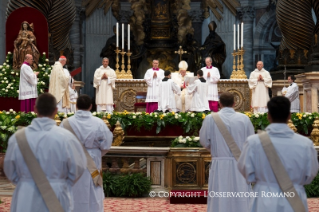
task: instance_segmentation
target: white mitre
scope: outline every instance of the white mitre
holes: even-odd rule
[[[178,68],[179,66],[179,70],[187,70],[188,66],[187,62],[183,60],[179,63]]]

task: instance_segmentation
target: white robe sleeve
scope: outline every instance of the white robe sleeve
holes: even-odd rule
[[[317,175],[318,171],[318,165],[317,152],[314,147],[312,141],[310,141],[309,143],[308,150],[307,149],[308,153],[307,155],[309,155],[310,159],[307,164],[307,169],[306,178],[304,184],[310,184]]]
[[[272,79],[268,71],[267,70],[265,74],[266,76],[267,77],[263,77],[264,83],[265,86],[269,88],[273,87],[272,86]]]
[[[112,133],[107,126],[103,123],[100,125],[99,134],[97,137],[97,141],[99,142],[99,147],[101,151],[101,154],[102,156],[106,154],[111,147],[113,139],[113,135]]]
[[[289,102],[292,102],[299,97],[299,91],[298,86],[294,86],[293,88],[289,89],[288,90],[285,96],[287,98],[291,101]]]
[[[170,83],[172,84],[172,88],[175,94],[180,95],[181,94],[181,90],[179,86],[174,82]]]
[[[30,84],[33,85],[37,85],[37,77],[33,72],[31,68],[30,69],[28,68],[24,68],[23,71],[24,72],[23,75],[24,79]]]
[[[237,165],[239,172],[243,175],[247,182],[247,183],[251,183],[256,182],[255,174],[255,170],[253,162],[254,161],[253,148],[247,139],[245,143],[239,159]]]
[[[209,83],[212,83],[217,84],[220,78],[219,70],[217,68],[213,68],[215,69],[212,69],[212,71],[210,71]]]
[[[193,85],[189,85],[187,88],[188,94],[190,95],[194,93],[194,91],[195,93],[197,89],[197,85],[195,84],[191,84]]]
[[[116,75],[115,71],[111,71],[111,73],[108,77],[108,84],[111,85],[113,90],[115,89],[115,85]]]
[[[200,141],[201,145],[205,148],[210,152],[211,152],[211,146],[210,133],[212,125],[211,121],[213,117],[207,116],[204,120],[202,124],[202,126],[200,130],[199,137],[200,135]]]
[[[101,71],[98,69],[97,69],[94,74],[93,85],[95,88],[99,87],[101,83],[102,77]]]
[[[144,78],[148,86],[151,87],[153,86],[153,72],[150,68],[145,74]]]
[[[249,79],[248,83],[249,81],[249,88],[252,89],[256,88],[257,84],[258,84],[258,80],[257,77],[253,76],[255,75],[253,71],[250,75]]]
[[[8,147],[5,155],[4,164],[4,171],[6,175],[6,176],[12,183],[16,185],[20,179],[18,174],[17,174],[15,161],[14,149],[17,148],[18,148],[16,140],[15,135],[12,135],[10,138],[8,143]]]

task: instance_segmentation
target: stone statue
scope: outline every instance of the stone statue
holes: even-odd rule
[[[221,77],[221,78],[225,78],[222,73],[222,65],[224,62],[226,58],[226,46],[222,39],[221,38],[215,31],[217,27],[217,24],[213,21],[209,23],[208,27],[210,31],[210,33],[207,37],[202,47],[201,46],[202,54],[202,60],[205,65],[205,58],[207,57],[211,57],[213,61],[212,62],[213,66],[217,67],[219,70]]]
[[[113,29],[114,35],[107,40],[105,45],[100,54],[101,59],[102,58],[107,57],[109,60],[109,66],[114,69],[115,69],[116,61],[116,56],[115,52],[116,48],[116,26],[113,26]],[[121,37],[122,36],[119,36],[119,40]]]
[[[184,45],[187,52],[188,53],[182,58],[187,61],[188,65],[188,70],[192,72],[196,72],[197,70],[201,69],[201,61],[202,59],[200,51],[200,46],[191,33],[189,33],[186,35],[186,39]]]
[[[32,65],[32,69],[36,69],[37,67],[40,54],[36,46],[36,38],[34,34],[33,24],[29,24],[29,23],[25,21],[21,23],[21,28],[20,30],[17,38],[14,42],[13,64],[13,69],[20,69],[21,66],[24,61],[25,58],[24,58],[26,54],[30,54],[34,57],[33,58],[34,61]]]

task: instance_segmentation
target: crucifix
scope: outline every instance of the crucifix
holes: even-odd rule
[[[180,62],[182,59],[182,55],[185,53],[187,53],[187,51],[183,51],[182,46],[179,46],[179,50],[174,52],[177,54],[179,54],[180,58]]]

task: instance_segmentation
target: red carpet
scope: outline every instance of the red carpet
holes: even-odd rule
[[[104,211],[124,212],[137,212],[135,211],[144,212],[176,212],[174,211],[181,212],[206,212],[206,205],[200,204],[169,204],[169,198],[106,198],[104,201]],[[10,212],[10,207],[11,197],[0,197],[1,201],[3,202],[0,206],[0,212]],[[319,198],[312,198],[308,200],[309,212],[319,212]]]

